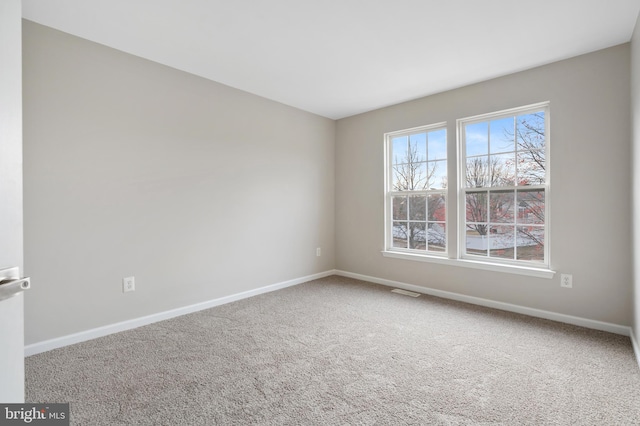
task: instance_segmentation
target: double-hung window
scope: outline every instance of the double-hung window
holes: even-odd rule
[[[421,254],[426,253],[443,256],[446,252],[447,241],[446,205],[447,193],[447,141],[445,124],[439,124],[386,134],[387,178],[386,205],[388,222],[386,228],[388,245],[394,250],[412,252]]]
[[[457,158],[447,158],[447,122],[385,134],[385,255],[443,262],[453,262],[462,266],[489,267],[516,272],[512,267],[517,267],[521,270],[549,270],[549,250],[547,245],[549,228],[549,169],[548,165],[549,106],[548,102],[467,118],[457,119]],[[457,171],[455,178],[448,178],[447,169]]]
[[[458,128],[460,160],[459,169],[459,245],[462,258],[526,266],[548,265],[547,230],[548,169],[547,164],[548,107],[545,103],[533,106],[458,120]]]

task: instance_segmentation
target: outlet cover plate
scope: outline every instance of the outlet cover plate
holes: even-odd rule
[[[572,275],[570,274],[561,274],[561,287],[568,288],[572,288]]]
[[[135,278],[133,277],[126,277],[122,279],[123,288],[123,292],[130,292],[135,291]]]

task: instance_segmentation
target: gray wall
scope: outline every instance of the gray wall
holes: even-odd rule
[[[639,15],[631,43],[631,94],[632,98],[631,111],[632,115],[633,183],[633,198],[634,248],[633,252],[634,278],[634,324],[633,328],[635,333],[636,342],[640,342],[640,17]]]
[[[28,344],[334,269],[334,168],[335,122],[26,21],[23,25],[24,105],[25,267],[34,284],[25,299],[27,345]],[[122,294],[121,278],[132,275],[136,278],[136,292]],[[322,257],[316,257],[316,247],[323,247]]]
[[[630,126],[630,47],[626,44],[571,59],[337,121],[336,139],[336,252],[337,268],[345,271],[534,308],[622,325],[632,325],[631,209]],[[573,274],[574,289],[560,288],[558,273],[554,280],[383,257],[383,133],[443,121],[448,122],[449,156],[455,159],[455,119],[530,104],[547,100],[551,102],[551,227],[550,245],[552,270]]]

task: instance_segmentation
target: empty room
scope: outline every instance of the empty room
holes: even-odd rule
[[[481,424],[640,424],[640,1],[628,0],[363,1],[2,0],[0,10],[0,342],[0,424],[172,425]]]

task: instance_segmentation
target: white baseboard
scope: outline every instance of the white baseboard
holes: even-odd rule
[[[502,302],[440,290],[374,277],[344,271],[336,270],[334,274],[342,276],[361,280],[383,285],[390,287],[398,288],[439,297],[497,309],[526,315],[581,326],[587,328],[628,336],[632,336],[632,332],[630,327],[578,317]],[[638,350],[636,350],[636,356],[638,356]]]
[[[121,322],[100,327],[40,342],[35,343],[25,346],[25,356],[33,355],[58,348],[127,330],[206,309],[277,290],[336,274],[335,269],[323,272],[306,276],[227,296],[179,308]]]

